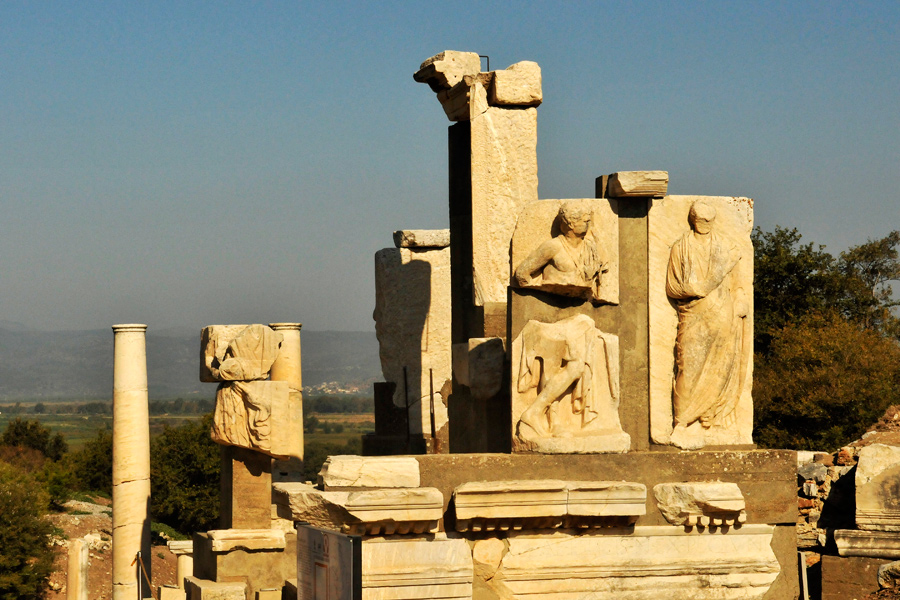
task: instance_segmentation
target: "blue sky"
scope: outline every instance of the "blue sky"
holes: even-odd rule
[[[432,91],[411,79],[421,60],[447,48],[490,55],[492,69],[534,59],[543,70],[544,103],[538,110],[540,197],[591,197],[595,176],[620,170],[668,169],[671,192],[754,197],[758,226],[797,226],[803,235],[835,252],[900,228],[896,184],[900,166],[900,2],[690,2],[376,3],[354,2],[7,2],[0,3],[0,293],[1,319],[44,329],[100,329],[118,322],[146,322],[154,330],[228,322],[302,321],[307,329],[371,330],[374,301],[373,253],[390,244],[393,229],[447,227],[446,119]]]

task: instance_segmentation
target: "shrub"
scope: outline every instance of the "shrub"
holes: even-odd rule
[[[53,565],[54,556],[50,544],[53,525],[43,517],[47,507],[47,497],[42,487],[27,474],[7,464],[0,463],[0,600],[36,600],[43,597]]]

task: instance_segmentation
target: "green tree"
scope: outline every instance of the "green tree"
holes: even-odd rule
[[[864,329],[836,314],[826,315],[812,315],[796,323],[787,325],[772,337],[770,355],[757,362],[754,377],[754,396],[756,415],[755,439],[761,446],[815,450],[830,450],[859,437],[891,404],[900,404],[900,346],[893,340],[875,332]]]
[[[900,231],[849,249],[836,259],[821,246],[801,243],[799,231],[777,228],[771,233],[754,230],[755,258],[754,298],[755,310],[755,373],[754,378],[755,438],[762,446],[827,450],[855,439],[890,405],[900,403],[900,320],[893,311],[899,303],[894,300],[889,282],[900,278],[900,265],[897,248],[900,243]]]
[[[29,448],[39,451],[52,460],[56,461],[60,459],[67,450],[67,445],[62,435],[58,433],[52,435],[50,429],[43,426],[38,420],[24,420],[18,417],[8,423],[6,429],[0,439],[0,444],[10,446]]]
[[[70,459],[78,487],[85,491],[101,492],[109,496],[112,492],[112,431],[108,428],[98,430],[94,438],[88,440],[80,450],[72,454]]]
[[[210,436],[213,415],[208,414],[203,419],[174,428],[166,427],[162,433],[151,441],[151,514],[154,519],[165,523],[184,533],[206,530],[216,526],[219,514],[220,449]]]
[[[47,508],[47,499],[42,487],[26,474],[7,464],[0,463],[0,600],[36,600],[43,597],[53,565],[54,556],[50,544],[53,527],[43,516]]]

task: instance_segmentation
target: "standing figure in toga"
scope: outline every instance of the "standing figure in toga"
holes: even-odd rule
[[[749,311],[743,290],[737,287],[735,274],[741,255],[738,247],[715,230],[716,209],[704,202],[696,202],[689,212],[690,229],[672,247],[668,266],[666,290],[677,311],[678,321],[675,349],[675,375],[673,389],[674,442],[685,433],[685,429],[698,421],[703,429],[733,427],[735,422],[735,409],[743,389],[746,370],[745,360],[744,319]]]

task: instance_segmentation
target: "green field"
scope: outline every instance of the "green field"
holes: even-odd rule
[[[112,428],[112,417],[108,415],[46,414],[35,414],[27,412],[12,415],[1,407],[0,412],[0,432],[5,430],[9,421],[19,417],[25,420],[37,420],[50,429],[52,433],[62,433],[71,450],[77,450],[89,439],[93,438],[99,429]],[[330,414],[326,415],[316,415],[322,425],[327,423],[331,426],[342,424],[343,432],[323,433],[320,427],[313,433],[305,433],[305,442],[318,442],[332,444],[345,444],[351,439],[356,438],[365,433],[374,431],[374,417],[370,414]],[[176,427],[188,421],[199,419],[203,415],[150,415],[151,436],[161,432],[165,426]]]

